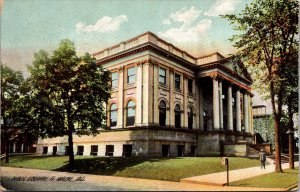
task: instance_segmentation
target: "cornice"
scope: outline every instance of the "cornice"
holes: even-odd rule
[[[250,84],[253,82],[241,76],[236,72],[222,65],[222,63],[229,61],[230,58],[225,58],[221,60],[207,64],[199,66],[184,59],[179,57],[172,53],[165,50],[150,42],[145,43],[132,48],[112,55],[99,60],[97,62],[98,65],[102,65],[122,58],[129,57],[127,56],[147,51],[151,51],[155,53],[157,53],[163,56],[192,70],[196,72],[202,71],[207,69],[216,68],[220,69],[241,80],[246,82]],[[157,61],[153,59],[146,59],[141,61],[141,64],[148,63],[153,65],[157,65],[161,64]]]

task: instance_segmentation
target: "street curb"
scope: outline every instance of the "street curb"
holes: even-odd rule
[[[215,183],[211,182],[199,181],[187,180],[181,179],[180,182],[181,183],[197,184],[200,184],[214,186],[225,186],[226,184],[227,183],[223,184],[225,183]]]
[[[298,183],[294,184],[292,184],[292,185],[286,188],[283,188],[287,191],[291,191],[290,190],[297,187],[298,185]]]

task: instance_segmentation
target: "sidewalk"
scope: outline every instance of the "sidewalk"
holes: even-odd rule
[[[269,173],[274,172],[274,165],[271,164],[266,166],[266,169],[262,169],[259,167],[252,167],[248,168],[229,171],[229,182],[232,182],[257,176]],[[193,183],[211,185],[222,186],[226,185],[227,181],[227,172],[225,171],[226,172],[222,172],[204,175],[187,178],[181,179],[180,183],[181,182],[186,183]],[[286,163],[282,164],[282,169],[286,169],[289,168],[289,163]],[[299,163],[300,162],[295,162],[295,166],[297,167]]]
[[[85,174],[62,172],[43,170],[19,168],[7,167],[1,167],[1,174],[2,184],[7,190],[24,191],[63,191],[125,191],[194,191],[278,191],[283,189],[278,188],[260,188],[238,187],[228,187],[207,185],[176,182],[145,179],[130,178],[110,176],[105,176]],[[45,177],[50,178],[54,176],[57,178],[62,176],[67,177],[84,177],[84,181],[77,182],[73,181],[41,181],[31,182],[33,181],[11,181],[14,176],[29,178],[33,176],[38,177]]]

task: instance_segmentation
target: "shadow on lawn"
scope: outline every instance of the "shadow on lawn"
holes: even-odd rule
[[[95,157],[93,158],[75,159],[75,167],[72,171],[72,172],[81,173],[96,174],[105,175],[113,175],[118,172],[130,167],[146,162],[152,162],[163,161],[168,159],[170,158],[153,158],[131,157]],[[53,171],[69,171],[68,168],[68,164],[65,165]]]

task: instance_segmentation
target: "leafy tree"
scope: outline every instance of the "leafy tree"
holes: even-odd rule
[[[283,104],[287,106],[288,125],[289,135],[289,167],[294,170],[294,149],[293,138],[294,124],[293,120],[294,114],[298,112],[298,69],[298,48],[296,48],[293,55],[291,55],[289,61],[290,61],[288,70],[283,71],[284,81],[285,93],[283,96]]]
[[[31,75],[29,79],[32,89],[32,93],[28,99],[32,101],[31,104],[32,107],[29,114],[33,117],[31,123],[41,137],[52,137],[68,135],[69,153],[69,167],[71,170],[74,166],[73,134],[82,135],[99,134],[99,128],[104,127],[106,116],[104,105],[110,96],[110,87],[108,82],[110,79],[108,71],[104,71],[102,67],[96,64],[96,60],[87,53],[80,57],[76,55],[74,43],[69,40],[62,40],[58,47],[50,57],[47,52],[42,50],[34,54],[33,66],[29,68]]]
[[[5,145],[6,161],[7,164],[9,161],[9,152],[10,140],[11,140],[13,136],[12,134],[15,127],[16,126],[15,121],[17,117],[16,114],[17,105],[15,102],[20,96],[20,86],[24,79],[20,71],[15,71],[9,67],[5,65],[1,64],[1,114],[3,121],[2,131],[3,130],[4,137],[3,137]]]
[[[282,114],[283,99],[285,91],[284,80],[284,75],[283,71],[289,70],[290,61],[290,57],[293,53],[293,48],[297,45],[298,23],[298,1],[294,0],[268,0],[262,1],[258,0],[254,0],[251,4],[246,6],[239,15],[226,15],[221,17],[228,19],[234,27],[239,33],[230,39],[236,43],[233,45],[239,49],[237,56],[245,62],[249,66],[256,68],[257,75],[259,78],[262,92],[269,91],[269,95],[271,100],[274,120],[275,122],[275,172],[282,172],[280,152],[280,127],[279,127]]]

